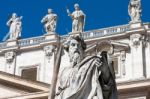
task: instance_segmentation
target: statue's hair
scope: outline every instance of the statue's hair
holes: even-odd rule
[[[74,7],[79,7],[79,4],[75,3],[77,4],[74,4]]]
[[[80,36],[70,36],[66,42],[64,44],[64,49],[68,52],[69,51],[70,41],[74,39],[75,40],[76,40],[80,43],[83,50],[86,50],[86,43],[85,43],[83,38]]]

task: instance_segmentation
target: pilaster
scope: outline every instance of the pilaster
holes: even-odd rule
[[[55,59],[56,46],[52,45],[49,45],[45,46],[43,50],[44,50],[44,55],[45,53],[44,60],[43,72],[44,71],[43,73],[45,74],[43,75],[44,77],[43,76],[44,80],[43,78],[44,82],[49,83],[50,84],[52,80],[53,71]]]
[[[144,63],[143,58],[144,60],[143,53],[144,55],[143,50],[143,41],[142,40],[143,36],[140,34],[134,34],[130,35],[130,43],[131,53],[131,57],[132,61],[131,59],[132,65],[132,75],[133,79],[139,79],[144,77]]]
[[[16,64],[16,53],[13,51],[9,51],[5,53],[6,65],[5,64],[6,71],[7,73],[14,74],[15,76]]]

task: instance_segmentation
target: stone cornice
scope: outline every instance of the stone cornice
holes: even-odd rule
[[[49,92],[47,91],[42,91],[42,92],[28,93],[29,94],[20,95],[12,97],[7,97],[10,99],[47,99],[49,94]]]
[[[132,90],[136,89],[145,88],[149,88],[150,86],[150,79],[142,78],[141,79],[133,80],[131,80],[120,82],[117,83],[117,87],[118,91],[121,91],[126,90],[124,91],[129,90],[134,89]]]
[[[0,83],[3,84],[7,84],[8,87],[8,85],[13,86],[21,90],[21,89],[24,90],[31,92],[46,91],[48,91],[50,86],[50,85],[40,82],[36,81],[31,81],[24,79],[20,78],[22,77],[12,75],[12,74],[5,73],[1,71],[0,72]]]

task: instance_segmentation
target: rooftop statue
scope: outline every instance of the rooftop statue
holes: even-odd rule
[[[52,9],[48,9],[48,14],[42,18],[44,19],[40,20],[42,21],[40,22],[44,24],[45,31],[48,33],[55,32],[57,23],[57,15],[53,13],[53,10]]]
[[[13,13],[11,18],[8,20],[7,24],[10,28],[9,32],[10,38],[11,39],[16,39],[20,37],[21,37],[22,25],[22,21],[21,23],[22,15],[21,17],[17,17],[17,14],[15,13]]]
[[[131,22],[140,22],[141,20],[141,14],[142,10],[141,5],[141,0],[130,0],[129,6],[128,7],[128,11],[131,18]]]
[[[107,54],[106,52],[103,52],[99,55],[93,56],[89,56],[85,57],[84,55],[85,53],[84,52],[86,48],[86,45],[84,41],[81,36],[70,36],[68,40],[64,43],[64,47],[67,52],[68,52],[70,59],[70,66],[69,66],[65,68],[59,73],[56,89],[55,99],[117,99],[117,92],[115,80],[114,72],[111,66],[108,65]]]
[[[83,32],[84,31],[85,19],[86,15],[84,14],[82,10],[81,11],[78,4],[76,4],[74,5],[75,11],[72,13],[70,13],[69,9],[67,9],[68,17],[69,15],[72,19],[73,20],[72,25],[72,32]]]

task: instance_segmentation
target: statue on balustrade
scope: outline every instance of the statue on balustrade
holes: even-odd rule
[[[75,11],[72,13],[70,13],[69,9],[67,9],[68,17],[69,15],[72,19],[73,20],[72,25],[72,32],[83,32],[85,23],[85,19],[86,15],[84,14],[82,10],[81,11],[78,4],[76,4],[74,5]]]
[[[128,7],[128,11],[131,18],[131,22],[141,22],[141,14],[142,10],[141,5],[141,0],[130,0],[129,6]]]
[[[57,23],[57,15],[53,13],[53,10],[52,9],[48,9],[48,14],[42,18],[44,19],[40,20],[42,21],[40,22],[44,24],[45,31],[48,33],[50,33],[55,32]]]
[[[86,45],[82,37],[80,36],[70,36],[68,40],[64,43],[64,47],[67,52],[68,52],[70,59],[70,66],[66,67],[60,72],[59,73],[56,89],[55,99],[117,99],[117,92],[115,80],[115,77],[113,69],[111,66],[109,66],[107,58],[107,52],[102,52],[102,53],[95,56],[86,56],[85,58],[85,53]]]
[[[21,23],[22,16],[19,17],[18,18],[16,13],[13,13],[11,18],[8,20],[7,24],[10,28],[8,35],[9,34],[10,35],[10,39],[19,39],[17,38],[21,37],[22,25],[22,21]]]

